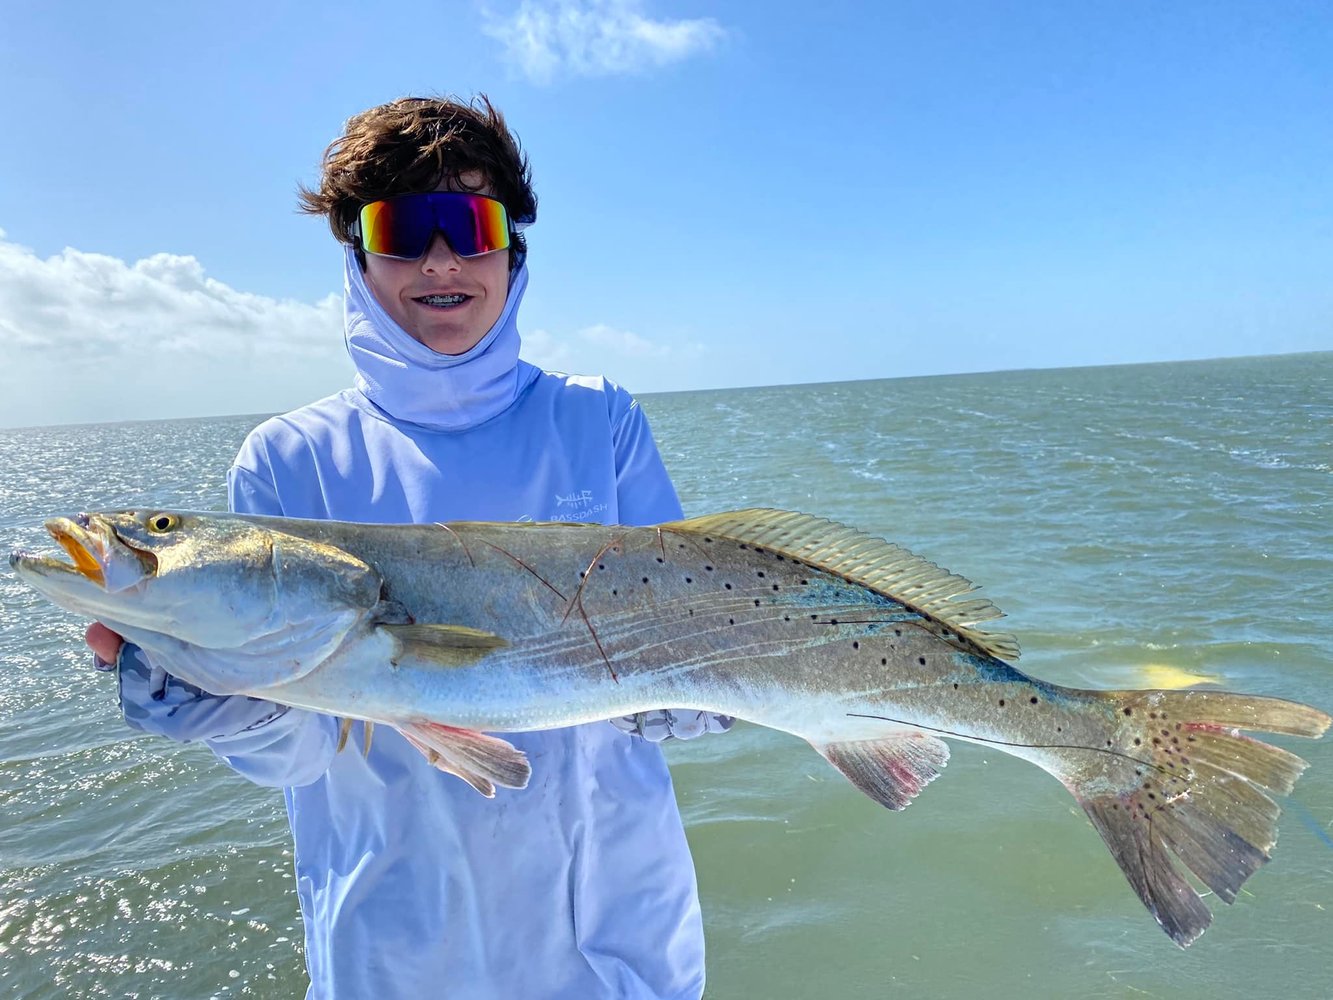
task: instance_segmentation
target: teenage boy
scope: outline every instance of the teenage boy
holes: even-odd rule
[[[729,718],[667,712],[552,731],[505,735],[534,763],[531,786],[486,800],[461,780],[437,770],[396,731],[377,732],[368,754],[338,751],[340,726],[334,718],[246,697],[215,697],[170,676],[170,664],[151,664],[102,625],[93,625],[88,640],[101,659],[118,664],[124,713],[132,726],[179,740],[201,740],[238,772],[261,784],[283,788],[292,831],[312,998],[699,998],[704,986],[703,937],[692,863],[658,739],[726,729]],[[546,373],[521,360],[517,313],[528,279],[523,229],[536,218],[529,166],[500,114],[482,97],[471,103],[408,97],[358,114],[326,152],[319,188],[300,192],[303,210],[324,216],[345,250],[345,337],[356,370],[355,387],[263,423],[248,436],[228,476],[231,509],[248,513],[370,522],[575,519],[639,525],[677,519],[682,512],[642,412],[628,393],[602,378]]]

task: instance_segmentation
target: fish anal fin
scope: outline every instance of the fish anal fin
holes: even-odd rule
[[[508,645],[507,641],[501,637],[485,631],[457,625],[416,623],[408,625],[381,624],[377,627],[395,639],[396,653],[391,659],[395,665],[403,659],[408,658],[449,667],[468,666],[494,650]]]
[[[948,746],[937,738],[922,733],[908,732],[873,740],[838,742],[815,747],[823,756],[859,789],[871,798],[890,809],[903,810],[930,781],[937,777],[949,758]]]
[[[403,736],[424,755],[434,767],[461,778],[487,798],[494,798],[496,785],[519,789],[526,787],[532,771],[526,755],[504,740],[475,731],[429,722],[397,724]]]

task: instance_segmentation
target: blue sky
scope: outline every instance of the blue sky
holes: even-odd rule
[[[1333,6],[1318,2],[781,2],[510,0],[306,5],[243,0],[229,5],[61,3],[11,5],[0,28],[0,331],[0,425],[277,411],[341,388],[350,376],[340,336],[341,257],[322,221],[294,214],[294,185],[315,180],[320,153],[350,114],[405,93],[490,93],[530,151],[540,203],[521,324],[532,360],[566,370],[605,372],[636,392],[1333,349],[1333,58]]]

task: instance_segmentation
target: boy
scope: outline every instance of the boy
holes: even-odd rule
[[[377,733],[369,753],[339,752],[335,719],[250,698],[217,698],[170,677],[170,664],[150,664],[101,625],[92,626],[88,641],[101,658],[119,665],[123,709],[130,724],[180,740],[201,739],[243,776],[284,790],[292,830],[312,998],[423,997],[699,998],[704,982],[702,928],[691,861],[663,755],[651,740],[728,728],[730,719],[668,712],[560,730],[507,735],[534,763],[531,787],[486,800],[461,781],[436,770],[395,731]],[[574,519],[645,525],[681,517],[680,506],[641,411],[629,394],[601,378],[548,374],[520,360],[516,315],[527,282],[525,228],[537,211],[527,162],[500,115],[484,97],[470,103],[408,97],[356,115],[326,153],[319,188],[300,192],[304,211],[325,216],[345,250],[347,348],[357,369],[355,387],[263,423],[246,440],[228,476],[231,509],[249,513],[373,522]]]

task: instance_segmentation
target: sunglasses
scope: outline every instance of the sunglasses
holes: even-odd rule
[[[375,255],[414,261],[425,254],[436,231],[441,231],[455,253],[461,257],[475,257],[510,247],[512,234],[518,227],[511,226],[505,206],[495,198],[468,192],[429,192],[401,195],[369,203],[362,207],[353,225],[353,233],[364,251]]]

